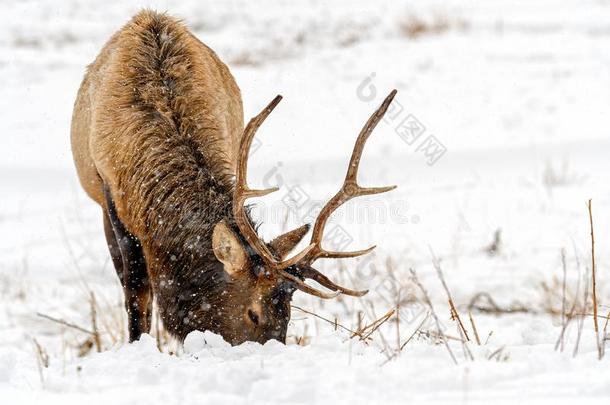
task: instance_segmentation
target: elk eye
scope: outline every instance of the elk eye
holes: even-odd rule
[[[259,318],[257,314],[253,311],[252,310],[248,310],[248,315],[251,321],[256,325],[260,324],[259,323]]]

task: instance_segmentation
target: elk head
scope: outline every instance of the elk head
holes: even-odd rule
[[[215,256],[221,262],[228,277],[230,309],[222,321],[224,331],[231,330],[230,336],[225,336],[233,345],[249,340],[263,343],[271,338],[284,342],[290,314],[290,302],[295,289],[325,299],[330,299],[342,294],[359,297],[369,292],[349,289],[336,284],[313,267],[315,261],[322,258],[351,258],[370,253],[375,246],[363,250],[347,252],[329,251],[322,247],[323,232],[330,215],[344,203],[355,197],[382,193],[392,190],[395,186],[372,188],[360,186],[357,181],[358,168],[365,143],[393,100],[397,90],[393,90],[365,124],[356,141],[342,187],[321,210],[314,224],[310,243],[304,250],[287,259],[287,256],[309,231],[309,225],[304,225],[267,243],[258,236],[245,207],[245,203],[248,198],[265,196],[278,188],[259,190],[249,188],[247,184],[247,165],[250,147],[256,131],[281,100],[281,96],[277,96],[262,112],[250,121],[244,131],[239,150],[232,206],[233,223],[228,223],[226,219],[216,224],[213,232],[212,245]],[[305,283],[305,279],[310,279],[331,291],[323,291]]]

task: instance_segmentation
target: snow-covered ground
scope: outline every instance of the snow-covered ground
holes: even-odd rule
[[[179,2],[69,1],[0,1],[0,19],[0,397],[2,403],[248,403],[516,403],[594,403],[610,396],[609,356],[598,361],[591,305],[582,306],[591,260],[587,199],[593,198],[599,311],[604,317],[610,310],[610,91],[610,1],[337,1],[183,1]],[[374,255],[344,264],[325,263],[324,271],[343,283],[372,290],[364,299],[341,298],[328,303],[296,293],[288,343],[248,344],[231,348],[215,335],[191,334],[182,348],[160,336],[161,353],[153,336],[127,345],[121,294],[104,242],[99,208],[85,196],[76,179],[69,148],[69,126],[72,104],[86,64],[91,62],[108,37],[144,5],[181,16],[229,65],[242,90],[247,118],[258,112],[277,93],[285,98],[260,131],[250,177],[253,183],[282,186],[282,191],[260,202],[258,211],[267,238],[307,218],[311,208],[334,193],[342,180],[354,137],[370,113],[392,88],[399,89],[394,107],[368,143],[361,171],[362,184],[398,184],[398,190],[370,199],[358,199],[339,212],[331,226],[334,237],[326,242],[343,249],[379,245]],[[585,314],[577,355],[578,319],[571,321],[562,340],[564,351],[554,350],[562,328],[562,248],[566,258],[566,309],[577,298],[576,314]],[[471,341],[462,345],[431,255],[439,257],[443,272]],[[413,267],[430,297],[457,364],[435,334],[438,329],[410,276]],[[392,310],[398,310],[365,340],[345,330],[363,329]],[[102,352],[97,354],[90,335],[92,292]],[[493,304],[481,297],[469,312],[470,300],[480,293],[490,294]],[[494,255],[487,251],[498,230],[500,244]],[[468,313],[472,314],[481,343],[477,344]]]

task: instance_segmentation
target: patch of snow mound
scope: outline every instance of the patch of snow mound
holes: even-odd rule
[[[185,339],[183,345],[185,353],[190,354],[196,354],[207,348],[229,348],[230,344],[226,342],[222,336],[213,333],[209,331],[202,332],[200,331],[194,331],[189,333]]]

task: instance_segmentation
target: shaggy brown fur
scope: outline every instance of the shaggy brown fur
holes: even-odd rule
[[[140,246],[146,262],[147,273],[165,328],[180,339],[194,329],[219,332],[230,342],[237,343],[247,340],[265,341],[272,338],[284,341],[289,315],[289,302],[294,288],[280,281],[261,282],[251,270],[234,277],[225,270],[212,251],[212,233],[216,224],[224,219],[244,245],[252,268],[260,267],[260,262],[236,229],[230,211],[237,150],[243,127],[242,103],[239,89],[227,68],[210,49],[194,37],[182,23],[166,15],[143,10],[109,40],[93,64],[89,66],[76,100],[72,125],[72,149],[81,184],[89,195],[101,206],[112,224],[112,202],[116,207],[116,215],[126,230],[126,241],[132,234],[136,249]],[[150,305],[150,294],[137,293],[137,304],[128,304],[128,311],[146,312]],[[136,340],[148,325],[145,321],[130,337]],[[110,199],[104,198],[104,184],[108,187]]]

